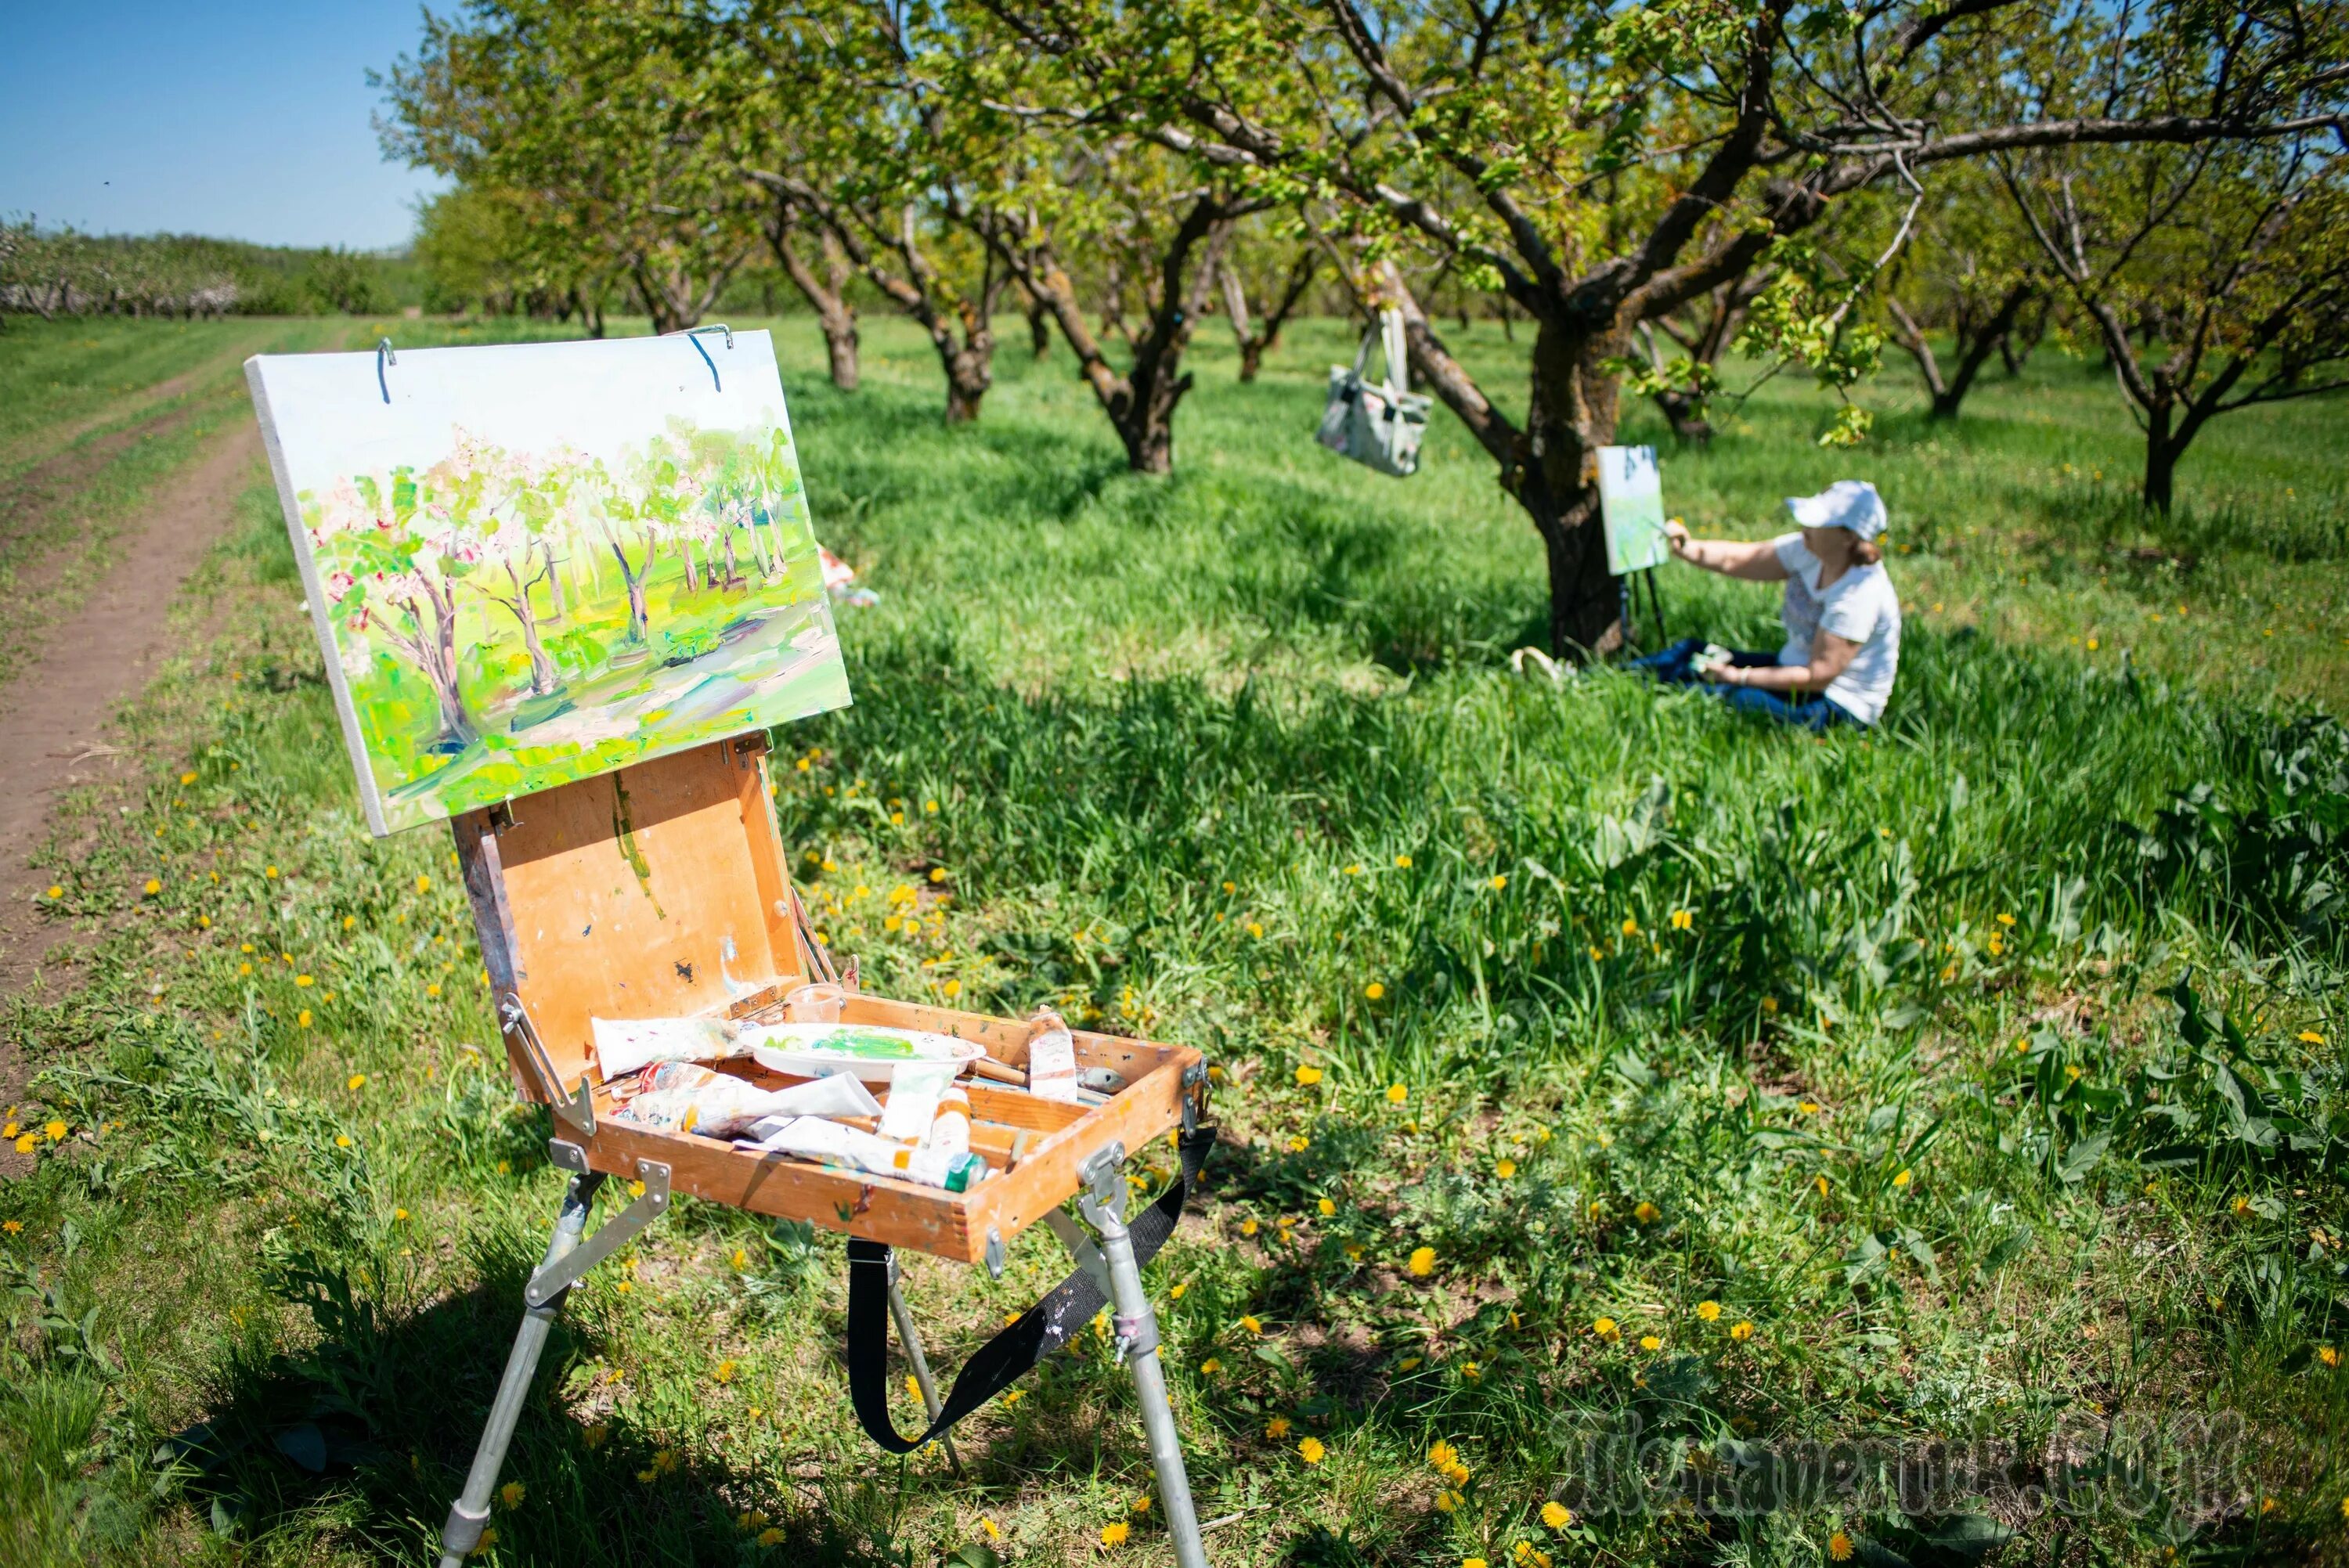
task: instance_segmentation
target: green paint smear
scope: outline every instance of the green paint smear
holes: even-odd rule
[[[794,1048],[870,1060],[907,1060],[921,1055],[912,1041],[896,1035],[868,1029],[846,1028],[802,1042]]]
[[[653,903],[657,918],[666,920],[665,913],[650,885],[650,868],[636,840],[629,799],[623,775],[616,773],[612,776],[615,792],[614,817],[615,837],[621,853],[629,864],[647,899]]]

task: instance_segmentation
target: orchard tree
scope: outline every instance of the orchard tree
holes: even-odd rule
[[[1122,127],[1279,200],[1322,194],[1350,203],[1371,231],[1430,250],[1526,313],[1536,324],[1522,417],[1511,414],[1454,358],[1397,273],[1388,301],[1402,310],[1413,370],[1481,443],[1547,546],[1552,643],[1562,652],[1602,652],[1619,645],[1619,592],[1606,567],[1593,459],[1612,439],[1639,329],[1771,263],[1779,274],[1755,301],[1748,336],[1826,362],[1837,377],[1867,358],[1848,343],[1851,281],[1827,287],[1801,238],[1859,191],[1890,186],[1912,205],[1935,170],[1959,160],[2048,147],[2260,138],[2342,126],[2337,20],[2271,0],[2227,0],[2147,14],[2077,0],[2058,15],[2008,0],[1889,0],[1863,7],[1781,0],[1434,0],[1373,10],[1350,0],[1297,5],[1257,0],[976,0],[1084,89],[1083,122]],[[2025,84],[2056,36],[2097,40],[2091,73],[2111,108],[2054,113]],[[1853,439],[1867,421],[1848,408],[1828,435]]]
[[[884,0],[705,0],[672,25],[723,108],[721,146],[737,176],[783,206],[794,225],[828,236],[852,268],[927,334],[947,377],[947,422],[974,421],[992,384],[993,319],[1013,281],[995,250],[952,219],[969,183],[984,178],[995,157],[995,139],[953,112],[947,97],[916,62],[928,45],[918,28],[926,14]]]
[[[2019,219],[1989,166],[1957,170],[1940,186],[1908,253],[1887,272],[1884,308],[1897,328],[1891,337],[1916,363],[1929,395],[1929,418],[1953,420],[1982,370],[1994,354],[2002,356],[2012,371],[2021,363],[2014,341],[2034,308],[2043,326],[2051,279],[2036,242]],[[1932,339],[1943,332],[1949,336],[1953,362],[1945,369]],[[2159,154],[2138,150],[2113,156],[2135,160]]]
[[[2277,141],[2166,149],[2124,160],[2107,154],[2044,152],[2005,160],[2010,190],[2043,255],[2100,338],[2126,400],[2147,438],[2142,501],[2164,512],[2172,507],[2178,460],[2211,419],[2240,407],[2339,391],[2349,385],[2349,160],[2335,132]]]
[[[1303,236],[1282,233],[1282,224],[1273,221],[1258,227],[1253,235],[1244,231],[1226,251],[1217,270],[1222,300],[1239,353],[1238,380],[1249,384],[1257,378],[1264,357],[1277,348],[1284,327],[1309,298],[1324,263],[1319,250]]]
[[[854,392],[859,385],[859,334],[856,310],[846,295],[852,270],[837,235],[786,197],[771,191],[761,230],[778,263],[813,312],[826,344],[830,379],[840,391]]]
[[[387,150],[414,164],[506,193],[546,277],[625,277],[658,333],[689,328],[712,308],[758,239],[752,207],[715,130],[712,104],[723,89],[694,76],[693,63],[667,46],[667,13],[653,0],[574,7],[552,0],[475,0],[456,21],[426,15],[423,45],[383,77],[393,116],[380,127]]]

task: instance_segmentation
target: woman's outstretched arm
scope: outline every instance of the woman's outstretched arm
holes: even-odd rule
[[[1663,525],[1667,544],[1676,557],[1686,563],[1731,577],[1753,581],[1784,581],[1789,574],[1777,558],[1774,541],[1744,542],[1692,539],[1679,520],[1670,520]]]

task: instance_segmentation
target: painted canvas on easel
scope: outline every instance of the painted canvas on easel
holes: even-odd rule
[[[1598,474],[1610,573],[1619,576],[1661,565],[1670,556],[1663,530],[1664,519],[1660,472],[1653,447],[1608,447],[1598,449]]]
[[[850,699],[771,345],[765,331],[731,335],[407,350],[386,361],[372,353],[256,356],[246,368],[371,829],[379,835],[846,704]]]

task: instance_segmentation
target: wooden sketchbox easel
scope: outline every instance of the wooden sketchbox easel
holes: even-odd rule
[[[1157,1352],[1157,1331],[1126,1215],[1125,1161],[1156,1137],[1196,1129],[1207,1079],[1202,1056],[1189,1048],[1077,1032],[1079,1068],[1107,1068],[1124,1085],[1100,1105],[1068,1104],[978,1080],[971,1082],[972,1146],[998,1173],[962,1193],[754,1152],[690,1133],[662,1133],[614,1119],[593,1049],[590,1017],[749,1016],[832,970],[800,912],[771,810],[763,734],[690,748],[455,818],[451,823],[510,1063],[522,1095],[554,1109],[553,1162],[573,1173],[545,1257],[526,1285],[526,1311],[467,1481],[443,1531],[443,1568],[453,1568],[479,1542],[503,1457],[551,1325],[569,1287],[660,1215],[675,1193],[845,1232],[852,1239],[852,1321],[857,1307],[860,1264],[886,1271],[888,1305],[935,1425],[942,1410],[885,1249],[905,1247],[999,1272],[1012,1239],[1044,1220],[1076,1255],[1082,1275],[1113,1312],[1118,1348],[1134,1376],[1162,1503],[1182,1568],[1206,1563]],[[1031,1024],[852,993],[841,1021],[924,1029],[980,1042],[999,1063],[1024,1067]],[[585,1228],[596,1191],[609,1176],[642,1183],[641,1195],[590,1234]],[[724,1067],[771,1087],[791,1081],[740,1061]],[[1073,1197],[1099,1236],[1097,1245],[1062,1208]],[[1050,1345],[1081,1324],[1039,1326]],[[1157,1218],[1153,1247],[1173,1222],[1163,1202]]]

